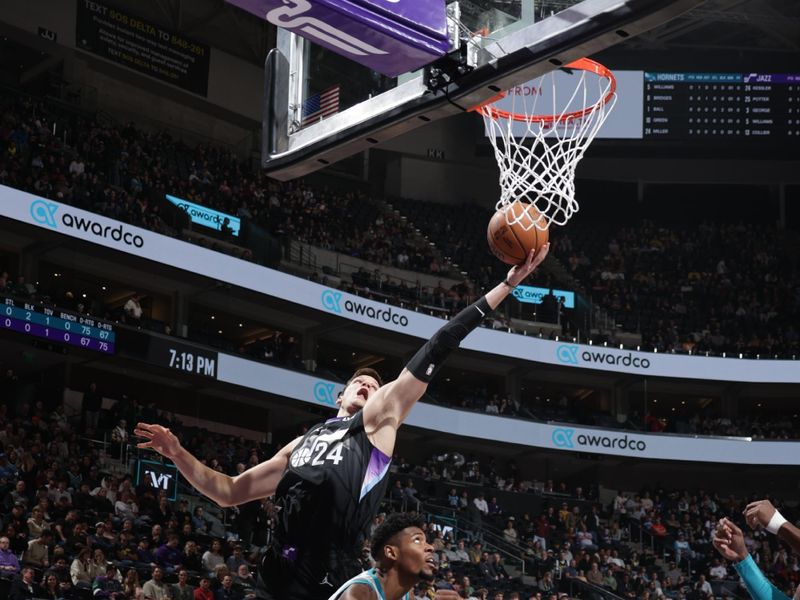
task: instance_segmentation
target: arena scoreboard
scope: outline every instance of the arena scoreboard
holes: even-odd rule
[[[732,73],[644,72],[643,139],[771,139],[800,140],[800,74]]]
[[[12,331],[28,336],[108,354],[115,354],[116,332],[113,324],[90,317],[37,303],[0,296],[2,307],[0,311],[0,329]]]
[[[617,82],[617,102],[597,134],[597,139],[629,140],[655,144],[659,141],[714,142],[723,145],[734,144],[759,147],[764,144],[780,143],[781,147],[793,147],[800,136],[800,74],[775,73],[707,72],[618,70],[610,66]],[[533,80],[513,88],[516,102],[533,102],[535,97],[546,106],[551,102],[547,86]],[[568,97],[575,89],[574,75],[558,71],[553,74],[558,97]],[[528,136],[525,122],[513,122],[512,127],[515,137],[520,138]],[[503,108],[513,110],[514,100],[510,95]]]

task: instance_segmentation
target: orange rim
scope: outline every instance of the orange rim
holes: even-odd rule
[[[609,80],[610,84],[608,93],[597,102],[581,110],[557,115],[528,115],[515,113],[496,108],[493,104],[507,95],[503,91],[485,102],[471,108],[470,111],[476,111],[495,120],[500,119],[531,123],[531,122],[550,123],[580,118],[595,111],[599,107],[605,105],[614,97],[616,90],[616,80],[612,72],[602,64],[587,58],[581,58],[567,64],[563,68],[587,71]]]

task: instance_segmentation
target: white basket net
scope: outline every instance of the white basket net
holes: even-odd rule
[[[606,68],[588,59],[580,59],[559,70],[540,76],[533,84],[514,88],[501,99],[477,108],[483,116],[500,171],[501,196],[496,206],[497,210],[506,209],[516,201],[531,204],[547,220],[525,218],[527,212],[505,210],[506,218],[509,224],[519,223],[525,230],[534,226],[542,230],[551,224],[564,225],[579,208],[575,195],[575,169],[615,104],[616,100],[616,80]]]

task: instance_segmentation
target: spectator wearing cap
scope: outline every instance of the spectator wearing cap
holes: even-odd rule
[[[105,573],[97,576],[92,585],[92,593],[94,598],[114,600],[124,600],[126,596],[122,584],[118,579],[118,573],[116,567],[112,565],[107,565],[105,569]]]
[[[199,586],[194,590],[194,600],[214,600],[214,594],[211,588],[211,582],[209,577],[202,577],[199,582]]]
[[[17,557],[14,552],[10,550],[10,541],[8,537],[2,536],[0,539],[0,576],[13,576],[18,574],[20,570],[20,565]]]
[[[231,573],[238,573],[239,566],[248,564],[247,563],[243,556],[242,548],[240,545],[236,545],[233,550],[233,552],[226,561],[226,564]]]
[[[481,561],[483,553],[481,544],[479,541],[475,541],[472,546],[472,548],[468,551],[470,562],[475,565],[479,564]]]
[[[518,535],[517,531],[514,526],[514,521],[510,519],[507,521],[507,525],[503,533],[503,537],[505,541],[511,544],[518,544]]]

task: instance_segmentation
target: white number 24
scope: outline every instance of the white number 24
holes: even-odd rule
[[[324,441],[319,441],[313,450],[317,453],[311,463],[312,466],[322,466],[326,460],[332,461],[334,465],[338,465],[343,458],[342,454],[343,450],[343,445],[340,443],[335,443],[328,453],[329,443]]]

